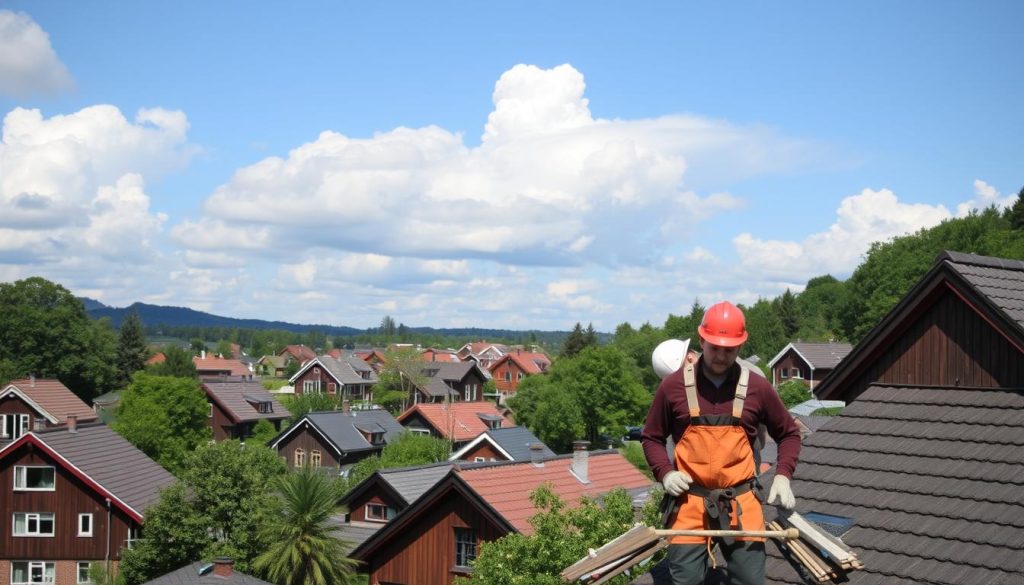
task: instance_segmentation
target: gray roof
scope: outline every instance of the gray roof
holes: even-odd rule
[[[383,430],[385,443],[391,443],[405,430],[387,410],[355,410],[347,414],[341,411],[313,412],[307,414],[280,435],[282,436],[298,426],[303,420],[307,419],[318,429],[342,452],[349,452],[380,448],[369,443],[358,428],[379,428]]]
[[[538,438],[524,426],[515,426],[504,428],[487,430],[486,434],[500,447],[505,451],[516,461],[527,461],[531,459],[530,444],[542,444],[541,454],[543,458],[554,457],[556,454]]]
[[[144,583],[144,585],[237,585],[273,585],[267,582],[245,574],[233,571],[231,576],[226,578],[213,575],[212,563],[206,562],[196,562]],[[201,575],[200,568],[210,568]]]
[[[442,397],[448,394],[458,396],[458,392],[451,389],[450,385],[460,382],[467,374],[471,370],[475,368],[480,371],[475,362],[424,362],[421,368],[421,372],[429,377],[427,383],[421,390],[429,395]]]
[[[948,251],[939,256],[949,260],[950,266],[1012,321],[1020,328],[1024,330],[1024,261],[998,258]]]
[[[835,367],[852,349],[852,345],[848,343],[838,342],[822,343],[800,342],[792,342],[791,344],[804,358],[814,369],[830,369]]]
[[[344,516],[331,516],[328,521],[328,524],[339,527],[341,531],[335,534],[342,539],[350,543],[350,550],[354,550],[373,535],[386,524],[381,523],[367,522],[344,522]]]
[[[376,374],[366,362],[352,355],[346,355],[341,359],[336,359],[328,355],[317,356],[316,360],[340,383],[344,385],[375,384],[378,380]],[[359,372],[370,372],[369,378],[363,378]],[[307,364],[307,368],[311,365]]]
[[[377,471],[381,478],[385,481],[409,504],[413,503],[428,490],[444,477],[454,466],[450,463],[437,463],[419,466],[402,468],[381,469]]]
[[[158,499],[158,491],[175,483],[176,479],[166,470],[108,427],[102,424],[78,425],[77,432],[71,433],[64,428],[34,432],[38,438],[101,486],[140,514]]]
[[[967,389],[894,387],[873,385],[827,424],[805,439],[793,484],[800,513],[811,511],[853,518],[854,526],[841,538],[856,551],[867,569],[849,574],[852,584],[924,583],[939,584],[1024,582],[1024,504],[1019,496],[1024,488],[1024,389]],[[801,583],[792,568],[779,557],[775,546],[769,546],[768,582]]]
[[[289,417],[291,413],[270,393],[263,388],[261,382],[249,380],[243,381],[220,381],[208,380],[201,383],[205,392],[240,422],[258,421],[262,419],[273,420],[283,419]],[[257,405],[253,402],[272,402],[272,413],[259,413]]]
[[[840,408],[845,406],[846,402],[835,400],[821,400],[813,398],[789,409],[789,412],[795,416],[807,416],[818,410],[826,408]]]

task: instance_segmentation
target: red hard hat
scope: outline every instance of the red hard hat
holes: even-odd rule
[[[722,301],[708,308],[698,329],[701,338],[708,342],[718,346],[731,347],[742,345],[748,338],[748,333],[745,326],[745,319],[741,309],[726,301]]]

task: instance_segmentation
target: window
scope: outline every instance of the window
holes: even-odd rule
[[[13,536],[54,536],[54,513],[14,513],[13,532]]]
[[[321,452],[318,450],[312,450],[310,453],[310,463],[311,467],[317,468],[321,467]]]
[[[11,581],[12,585],[40,584],[53,584],[55,581],[55,573],[54,569],[55,563],[51,562],[33,561],[11,561]]]
[[[330,381],[327,385],[327,390],[329,394],[335,394],[336,392],[336,383]]]
[[[5,414],[0,416],[0,437],[10,438],[12,441],[19,438],[28,431],[30,418],[28,414]]]
[[[90,562],[86,561],[87,562],[77,562],[77,585],[86,585],[91,583],[89,576]]]
[[[14,475],[14,490],[36,491],[55,491],[55,468],[51,466],[15,466]]]
[[[305,380],[303,383],[303,393],[320,393],[321,391],[320,380]]]
[[[212,418],[214,413],[213,403],[209,403],[208,406],[208,418]]]
[[[795,378],[802,378],[801,373],[799,368],[793,368],[792,371],[792,377]]]
[[[372,521],[385,522],[393,518],[395,514],[394,509],[383,504],[377,503],[367,503],[365,509],[365,517],[367,521]]]
[[[518,372],[517,375],[517,381],[519,381],[523,380],[524,376],[525,375],[521,372]]]
[[[469,567],[476,555],[476,543],[475,534],[472,529],[464,528],[455,528],[455,565],[458,567]]]
[[[474,458],[474,462],[484,462],[488,460],[484,457],[476,456]]]
[[[781,378],[786,379],[788,378],[788,374],[789,370],[786,368],[781,368],[780,370]]]
[[[477,398],[477,384],[467,384],[465,388],[464,397],[465,401],[475,401]]]
[[[384,443],[384,432],[374,432],[370,434],[370,443],[373,445],[379,445]]]
[[[416,427],[411,427],[406,430],[408,430],[413,433],[425,435],[429,435],[431,434],[429,429],[422,428]]]
[[[504,373],[504,379],[507,383],[511,381],[511,371],[507,369]]]
[[[89,537],[93,535],[93,515],[89,513],[78,514],[78,537]]]
[[[133,526],[129,528],[128,536],[126,542],[126,546],[128,549],[132,549],[136,541],[140,539],[140,527]]]
[[[314,375],[320,375],[320,369],[318,368],[314,368],[313,371]]]
[[[303,467],[305,464],[305,452],[302,448],[297,448],[294,453],[294,467]]]
[[[257,411],[260,413],[273,413],[273,403],[270,401],[261,401],[257,403]]]

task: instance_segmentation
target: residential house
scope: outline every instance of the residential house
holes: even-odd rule
[[[140,537],[146,510],[157,501],[159,492],[176,481],[172,475],[106,426],[101,424],[79,425],[72,418],[67,427],[28,432],[0,451],[0,583],[56,583],[61,585],[88,582],[88,569],[91,562],[106,562],[109,574],[115,574],[124,550]]]
[[[201,386],[205,393],[209,404],[208,420],[211,427],[214,441],[234,439],[244,440],[252,435],[253,427],[261,420],[266,420],[272,424],[277,432],[281,430],[282,421],[290,417],[291,413],[277,401],[275,397],[263,388],[259,381],[240,379],[226,380],[204,381]]]
[[[419,371],[423,378],[411,391],[409,402],[413,404],[428,403],[437,403],[449,401],[464,401],[471,402],[484,400],[483,391],[483,385],[487,379],[487,375],[477,366],[474,361],[456,363],[440,362],[424,363]]]
[[[234,560],[224,557],[218,557],[209,562],[200,561],[192,563],[181,568],[144,583],[143,585],[270,585],[270,583],[249,575],[234,570]]]
[[[255,370],[257,374],[280,378],[285,377],[289,358],[288,356],[264,355],[256,361]]]
[[[508,352],[508,347],[502,344],[490,343],[483,341],[478,341],[465,344],[456,352],[461,361],[467,361],[471,360],[477,362],[484,371],[489,371],[492,364]]]
[[[458,363],[462,361],[454,350],[446,349],[427,348],[420,351],[421,360],[429,362],[441,362]]]
[[[772,372],[772,384],[777,385],[793,379],[805,381],[812,390],[850,353],[852,348],[851,344],[838,342],[819,343],[803,342],[798,341],[787,344],[768,364]]]
[[[148,366],[162,363],[166,362],[166,355],[161,351],[157,351],[146,360],[145,365]]]
[[[372,349],[368,350],[359,350],[353,351],[353,355],[361,359],[370,365],[375,372],[380,372],[386,359],[385,356],[384,351],[380,349]]]
[[[806,439],[792,484],[801,514],[813,514],[855,550],[866,569],[849,574],[850,584],[911,583],[947,585],[967,583],[1024,583],[1024,504],[1019,496],[1024,488],[1024,262],[945,251],[930,270],[815,390],[819,398],[847,401],[845,409]],[[803,583],[771,546],[767,574],[773,583]]]
[[[519,350],[513,350],[491,364],[489,371],[501,398],[503,404],[507,398],[515,395],[517,386],[525,377],[546,372],[551,367],[551,361],[545,354],[537,352],[527,352]]]
[[[354,403],[367,407],[372,403],[373,387],[378,381],[377,375],[371,366],[364,361],[350,354],[346,354],[340,360],[327,355],[316,357],[306,362],[303,366],[288,382],[294,386],[296,394],[315,393],[339,394]]]
[[[78,422],[88,422],[96,419],[97,415],[93,410],[58,380],[30,378],[12,381],[0,388],[0,445],[14,441],[31,430],[39,430],[67,424],[68,419],[72,417]]]
[[[316,353],[313,349],[301,344],[287,345],[276,353],[278,356],[285,357],[287,361],[294,361],[301,365],[307,361],[316,358]]]
[[[290,468],[307,466],[337,469],[339,473],[346,474],[351,465],[365,458],[378,453],[389,443],[394,441],[405,430],[387,410],[350,410],[311,412],[300,418],[267,444],[283,457]]]
[[[466,444],[452,455],[449,460],[471,461],[475,462],[490,461],[528,461],[535,457],[550,458],[556,455],[553,451],[525,427],[517,426],[494,429],[488,429]]]
[[[233,377],[250,377],[253,373],[247,366],[237,359],[225,358],[218,356],[208,356],[204,350],[200,356],[193,356],[192,360],[196,368],[197,374],[200,378]]]
[[[491,402],[453,402],[451,403],[423,403],[415,405],[404,412],[398,417],[397,421],[410,431],[429,435],[451,441],[454,449],[459,448],[488,430],[514,426],[513,421]]]
[[[407,508],[399,512],[382,528],[353,550],[349,557],[363,562],[371,584],[380,583],[411,585],[449,585],[456,576],[472,573],[471,566],[482,544],[512,533],[532,534],[533,529],[527,520],[537,512],[530,500],[530,492],[545,484],[570,505],[577,505],[581,496],[596,498],[616,488],[625,488],[638,499],[646,498],[652,482],[615,450],[590,452],[580,449],[570,455],[544,460],[508,463],[458,464]]]
[[[446,462],[399,468],[384,468],[376,471],[350,491],[339,501],[339,505],[349,511],[340,522],[345,538],[353,542],[353,548],[361,544],[402,511],[417,501],[419,497],[446,476],[454,465]]]

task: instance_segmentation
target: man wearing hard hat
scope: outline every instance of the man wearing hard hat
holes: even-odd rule
[[[765,527],[753,447],[761,424],[779,445],[776,473],[767,501],[790,510],[796,506],[790,483],[800,450],[800,431],[776,392],[763,376],[750,374],[750,370],[737,362],[738,354],[748,336],[742,311],[724,300],[708,308],[698,329],[703,354],[697,360],[654,355],[655,368],[663,371],[679,367],[663,378],[652,402],[641,437],[647,463],[668,494],[676,499],[667,519],[668,527],[681,530],[721,529],[763,531]],[[764,581],[765,551],[763,538],[741,536],[720,540],[732,585],[762,585]],[[710,537],[674,536],[668,554],[673,585],[703,585],[712,544]],[[674,446],[671,459],[665,446],[671,436]]]

